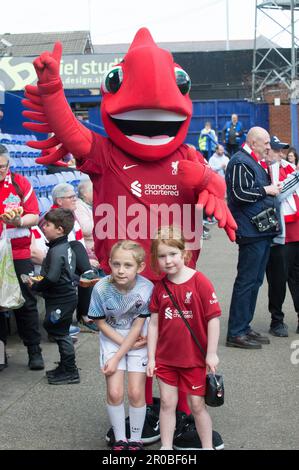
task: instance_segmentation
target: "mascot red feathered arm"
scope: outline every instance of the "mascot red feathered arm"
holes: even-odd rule
[[[127,53],[121,63],[113,67],[104,77],[101,89],[103,97],[101,105],[102,119],[108,138],[89,130],[75,118],[65,98],[59,72],[62,47],[57,42],[52,52],[44,52],[34,62],[38,80],[37,86],[27,86],[23,105],[28,108],[23,114],[34,122],[23,123],[26,128],[36,132],[53,132],[54,136],[45,141],[29,142],[31,146],[49,152],[36,161],[46,164],[57,162],[69,151],[76,157],[78,168],[90,175],[94,186],[94,198],[95,238],[102,238],[96,225],[102,215],[102,203],[116,204],[116,196],[124,195],[133,201],[127,216],[132,218],[133,202],[142,203],[148,212],[158,202],[171,205],[176,202],[181,206],[190,203],[201,205],[208,215],[214,215],[220,226],[224,228],[231,240],[235,239],[236,224],[224,201],[225,195],[225,182],[206,165],[197,152],[184,143],[192,115],[192,103],[189,96],[190,80],[188,75],[173,59],[171,54],[157,46],[146,28],[142,28],[137,33]],[[115,213],[119,229],[114,238],[124,238],[120,222],[120,215]],[[148,233],[134,239],[151,238]],[[105,245],[98,241],[98,251]],[[127,219],[123,224],[131,227]],[[109,247],[105,246],[106,256]]]

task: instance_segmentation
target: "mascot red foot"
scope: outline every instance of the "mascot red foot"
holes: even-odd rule
[[[180,223],[183,228],[185,237],[190,243],[192,254],[190,265],[194,268],[200,251],[201,217],[199,225],[197,207],[204,208],[207,215],[214,215],[220,227],[225,229],[230,239],[235,240],[236,224],[224,201],[225,191],[225,181],[205,165],[201,155],[184,143],[192,113],[192,103],[189,96],[191,82],[188,75],[173,59],[171,54],[157,46],[146,28],[142,28],[137,33],[124,59],[106,74],[101,89],[103,97],[101,107],[102,120],[108,137],[104,137],[88,129],[75,118],[65,98],[59,72],[62,48],[60,43],[56,43],[52,52],[44,52],[33,62],[38,78],[37,86],[27,86],[23,105],[30,109],[23,112],[24,116],[36,122],[27,122],[23,125],[32,131],[54,133],[48,140],[28,143],[32,147],[42,149],[45,156],[36,160],[40,163],[47,164],[56,162],[69,152],[75,156],[78,169],[88,174],[92,180],[94,195],[93,201],[95,252],[104,271],[109,272],[108,259],[111,246],[119,239],[135,239],[143,245],[148,257],[150,252],[150,242],[160,224]],[[150,268],[149,258],[143,275],[152,280],[160,278]]]

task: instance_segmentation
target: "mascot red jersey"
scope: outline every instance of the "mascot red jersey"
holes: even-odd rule
[[[236,225],[224,201],[225,185],[223,179],[211,171],[197,152],[184,143],[192,113],[192,103],[189,97],[190,79],[187,73],[173,61],[172,55],[156,45],[147,29],[142,28],[137,33],[123,61],[107,73],[102,85],[103,97],[101,107],[102,118],[108,138],[91,131],[79,122],[73,114],[65,98],[59,73],[59,68],[62,49],[60,43],[55,44],[53,52],[45,52],[33,62],[38,76],[38,86],[26,86],[24,105],[31,110],[23,112],[25,116],[40,123],[28,122],[23,125],[28,129],[41,132],[53,132],[54,136],[45,141],[28,143],[33,147],[42,149],[49,154],[36,160],[44,164],[54,163],[69,151],[75,155],[78,169],[88,174],[93,182],[94,194],[94,229],[95,251],[103,269],[109,272],[108,259],[111,246],[119,239],[134,239],[141,243],[149,255],[150,241],[159,225],[175,223],[183,226],[185,238],[189,241],[193,256],[191,263],[194,268],[199,253],[201,228],[196,207],[204,208],[208,215],[214,215],[220,227],[225,228],[230,239],[234,241]],[[147,267],[143,274],[154,281],[158,277],[151,271],[148,258]]]

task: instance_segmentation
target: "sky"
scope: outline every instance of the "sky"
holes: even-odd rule
[[[143,26],[147,26],[156,42],[194,41],[238,39],[249,39],[254,37],[255,13],[255,0],[109,0],[48,0],[9,0],[1,3],[1,24],[0,33],[52,32],[61,31],[90,30],[93,44],[131,43],[136,31]],[[263,34],[270,39],[274,36],[278,40],[275,34],[282,29],[277,28],[273,20],[268,20],[264,13],[258,13],[258,35]],[[284,12],[271,12],[280,23],[286,25],[288,21],[288,14]],[[288,39],[281,37],[280,44],[288,46]]]

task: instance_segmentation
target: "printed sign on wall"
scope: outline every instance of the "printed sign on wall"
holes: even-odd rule
[[[114,54],[95,54],[93,55],[69,55],[62,57],[60,68],[60,73],[64,87],[68,89],[91,88],[99,88],[103,77],[106,72],[122,60],[121,56],[116,58]],[[33,63],[34,57],[2,57],[0,60],[0,81],[5,91],[14,90],[23,90],[26,85],[32,84],[36,84],[36,75]]]

